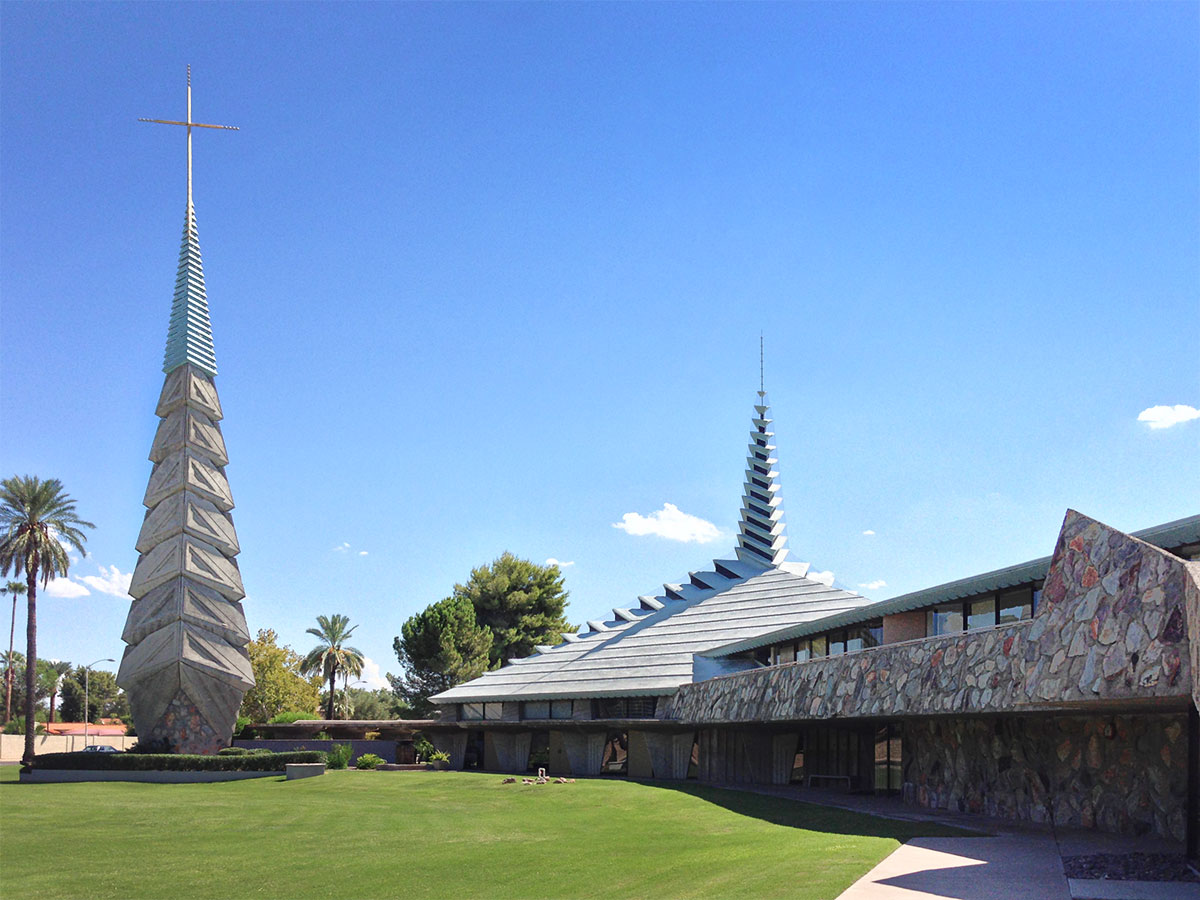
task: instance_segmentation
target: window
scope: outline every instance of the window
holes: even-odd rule
[[[489,702],[484,704],[484,714],[483,718],[487,720],[499,720],[503,718],[503,703],[499,702]]]
[[[656,704],[657,698],[653,697],[637,697],[626,700],[626,716],[629,718],[654,718],[656,710]]]
[[[876,729],[874,752],[874,790],[878,793],[897,793],[902,789],[901,744],[899,725],[895,723],[890,723]]]
[[[795,662],[795,646],[792,642],[788,644],[775,647],[776,653],[776,663],[781,664]]]
[[[826,636],[822,635],[821,636],[813,637],[810,642],[811,654],[812,657],[822,657],[828,655],[827,642]]]
[[[934,636],[959,632],[963,631],[963,607],[961,603],[940,606],[927,611],[927,636]]]
[[[573,712],[573,702],[570,700],[555,700],[550,702],[550,718],[555,719],[568,719],[572,718]]]
[[[625,708],[623,700],[607,698],[592,701],[593,705],[593,718],[600,719],[612,719],[625,717]]]
[[[540,768],[549,768],[549,733],[545,731],[534,732],[531,736],[530,752],[527,767],[528,772],[535,773]]]
[[[828,636],[829,656],[843,655],[846,651],[846,634],[842,631],[832,633]]]
[[[521,719],[546,719],[550,718],[550,701],[527,701],[522,704]]]
[[[460,720],[482,720],[484,717],[484,704],[480,703],[465,703],[460,705]]]
[[[812,657],[809,640],[804,640],[797,643],[796,656],[796,661],[805,661]]]
[[[1033,610],[1033,591],[1028,587],[1004,592],[999,595],[998,608],[999,606],[998,624],[1005,624],[1031,618]]]
[[[996,601],[992,596],[985,599],[974,600],[966,604],[967,614],[967,629],[971,630],[994,626],[996,622]]]

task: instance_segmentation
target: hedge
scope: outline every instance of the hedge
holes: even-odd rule
[[[325,754],[320,751],[293,751],[289,752],[236,755],[204,755],[113,753],[53,753],[36,755],[33,765],[35,769],[137,771],[284,771],[287,763],[325,763]]]

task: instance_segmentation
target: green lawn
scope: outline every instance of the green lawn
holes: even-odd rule
[[[957,833],[948,828],[880,819],[786,800],[692,785],[672,787],[611,780],[581,780],[571,785],[506,785],[494,774],[342,771],[292,783],[276,777],[209,785],[88,784],[20,785],[13,766],[0,768],[0,892],[4,897],[295,898],[637,898],[754,897],[833,898],[908,837]]]

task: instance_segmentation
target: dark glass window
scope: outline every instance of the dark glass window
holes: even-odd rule
[[[531,739],[529,759],[527,767],[527,772],[535,772],[540,768],[546,768],[549,764],[549,732],[542,731],[532,733]]]
[[[776,647],[776,662],[780,664],[795,662],[795,643],[789,643]]]
[[[654,718],[656,710],[656,704],[657,698],[653,697],[637,697],[626,700],[626,716],[629,718]]]
[[[810,648],[812,657],[822,657],[828,655],[827,640],[826,636],[823,635],[814,637],[810,641]]]
[[[845,632],[833,632],[828,637],[828,644],[829,648],[828,655],[832,656],[843,655],[846,651],[846,637]]]
[[[599,719],[605,719],[609,718],[613,719],[626,717],[626,709],[624,700],[620,699],[606,698],[593,700],[593,717]]]
[[[499,702],[489,702],[484,704],[484,719],[491,720],[500,720],[503,716],[503,703]]]
[[[468,732],[464,756],[464,769],[479,769],[484,767],[484,735],[482,731]]]
[[[876,729],[874,752],[874,791],[885,793],[898,793],[902,788],[901,745],[899,726],[893,722]]]
[[[790,782],[803,784],[804,781],[805,769],[804,737],[801,733],[798,737],[796,750],[794,756]]]
[[[555,719],[568,719],[572,718],[573,712],[573,705],[571,700],[553,700],[550,705],[550,718]]]
[[[527,701],[522,704],[522,709],[521,713],[522,719],[546,719],[550,718],[550,701]]]
[[[482,720],[484,717],[484,704],[480,703],[463,703],[460,708],[460,720]]]
[[[796,661],[804,661],[809,659],[812,655],[810,644],[810,641],[806,639],[798,642],[796,652]]]

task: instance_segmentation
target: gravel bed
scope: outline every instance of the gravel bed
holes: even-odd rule
[[[1100,880],[1121,880],[1192,882],[1200,882],[1200,877],[1183,856],[1175,854],[1131,853],[1127,854],[1104,854],[1063,857],[1064,874],[1069,878]]]

